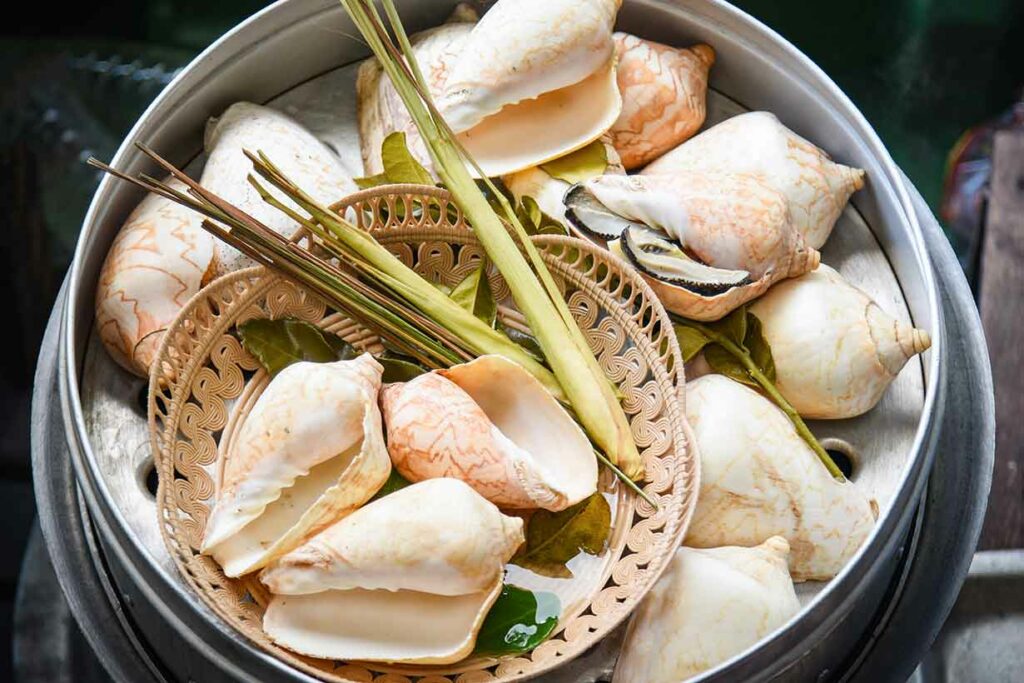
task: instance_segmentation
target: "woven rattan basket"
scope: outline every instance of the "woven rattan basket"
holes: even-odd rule
[[[240,344],[234,332],[236,324],[255,317],[294,317],[314,322],[370,353],[381,350],[379,339],[358,324],[330,310],[313,294],[260,267],[228,274],[202,290],[187,305],[166,334],[150,378],[149,418],[153,449],[159,475],[158,505],[161,530],[169,552],[186,581],[215,613],[262,648],[299,669],[325,680],[385,683],[430,683],[522,680],[550,670],[586,650],[627,617],[663,571],[684,534],[697,498],[699,463],[683,414],[683,367],[671,324],[649,286],[614,256],[583,241],[562,236],[538,236],[535,241],[603,368],[624,393],[623,405],[646,467],[645,491],[658,503],[657,509],[631,494],[604,470],[599,487],[613,497],[613,529],[606,552],[574,566],[574,579],[545,579],[510,565],[508,582],[557,592],[564,608],[555,634],[528,654],[497,659],[472,658],[449,666],[397,666],[321,660],[296,655],[272,643],[260,628],[266,595],[256,578],[228,579],[213,560],[198,551],[218,484],[225,447],[268,382],[266,374]],[[426,279],[453,286],[477,266],[483,251],[445,190],[416,186],[387,186],[357,193],[336,205]],[[524,325],[498,272],[488,273],[505,324]]]

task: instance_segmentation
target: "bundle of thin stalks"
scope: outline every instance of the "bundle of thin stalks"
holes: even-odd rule
[[[644,471],[628,422],[613,388],[593,354],[547,268],[509,202],[469,155],[434,104],[408,38],[392,0],[381,1],[393,39],[372,0],[340,0],[397,90],[428,149],[435,172],[451,193],[492,261],[499,269],[509,286],[517,306],[524,314],[579,421],[600,449],[632,479],[643,479]],[[498,215],[475,182],[470,167],[499,201],[502,215]]]
[[[149,175],[131,177],[93,158],[88,163],[121,179],[194,210],[210,218],[201,224],[207,231],[259,263],[303,285],[323,298],[329,305],[373,331],[391,347],[431,368],[445,368],[486,353],[499,353],[527,367],[562,400],[559,384],[547,369],[499,331],[491,329],[405,265],[363,231],[335,213],[317,204],[291,183],[263,154],[247,153],[257,173],[321,220],[304,216],[275,197],[252,175],[248,179],[266,202],[288,215],[308,231],[305,240],[289,240],[202,186],[144,144],[135,143],[139,149],[189,189],[184,193]],[[594,453],[632,490],[652,504],[656,504],[597,449]]]
[[[211,219],[203,222],[204,229],[258,263],[273,269],[314,291],[337,310],[359,321],[385,339],[398,350],[431,368],[444,368],[476,356],[446,329],[404,302],[359,277],[358,266],[351,262],[327,260],[301,244],[287,239],[203,187],[142,143],[136,146],[189,188],[188,193],[182,192],[146,174],[134,178],[91,158],[90,164],[137,186],[193,209]],[[340,251],[337,245],[317,242],[325,251],[337,255]],[[259,185],[260,195],[271,198],[275,206],[282,204]],[[312,235],[323,232],[319,225]],[[288,207],[289,214],[297,214]]]

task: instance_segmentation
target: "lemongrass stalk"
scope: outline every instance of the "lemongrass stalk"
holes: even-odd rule
[[[603,371],[593,354],[587,341],[581,331],[536,248],[511,204],[465,148],[437,109],[429,95],[425,79],[413,51],[411,43],[392,0],[382,0],[387,16],[399,42],[403,54],[407,56],[414,86],[436,125],[449,137],[451,142],[459,151],[464,160],[470,164],[500,205],[507,221],[513,228],[522,248],[530,259],[531,264],[547,290],[551,299],[584,357],[590,362],[592,371],[604,375]],[[618,402],[624,397],[618,387],[608,379],[606,390],[601,392],[604,400]],[[376,8],[370,2],[370,9],[377,18]]]
[[[479,355],[497,354],[516,362],[536,377],[556,398],[564,398],[562,386],[552,373],[518,345],[454,302],[375,240],[370,234],[357,228],[335,212],[320,204],[288,180],[266,156],[261,153],[257,155],[249,154],[258,173],[298,204],[345,246],[364,261],[401,284],[416,300],[410,302],[462,339],[468,348]]]
[[[570,330],[576,321],[566,319],[548,288],[544,285],[478,187],[465,165],[467,156],[441,128],[425,104],[431,100],[423,83],[417,84],[414,76],[401,70],[399,60],[385,44],[386,32],[371,20],[372,4],[358,0],[341,0],[395,86],[427,146],[436,172],[453,195],[491,260],[501,271],[556,375],[584,427],[603,451],[631,478],[643,477],[643,467],[625,415],[610,389],[607,379],[590,350],[579,343],[582,333]],[[422,75],[393,6],[389,0],[384,0],[384,5],[406,49],[404,56],[414,74]],[[538,267],[546,269],[542,261]]]

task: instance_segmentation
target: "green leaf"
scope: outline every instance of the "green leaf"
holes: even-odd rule
[[[755,387],[760,386],[750,375],[740,361],[723,347],[715,342],[706,346],[704,350],[704,356],[709,365],[714,371],[744,384]]]
[[[513,327],[507,325],[499,320],[498,328],[511,340],[520,346],[542,363],[545,358],[542,349],[537,339],[530,334]]]
[[[495,656],[527,652],[543,642],[557,625],[562,610],[557,596],[548,592],[534,592],[506,584],[485,618],[476,639],[474,654]]]
[[[741,306],[724,318],[710,326],[730,340],[742,347],[744,344],[747,328],[747,313],[746,306]]]
[[[524,224],[528,223],[539,230],[543,225],[544,215],[537,202],[532,196],[524,195],[521,200],[520,204],[523,212]]]
[[[384,175],[390,183],[407,183],[429,185],[434,185],[435,181],[428,171],[415,159],[407,147],[405,133],[396,131],[389,134],[382,143],[382,161],[384,168]]]
[[[567,235],[569,230],[562,223],[543,212],[535,199],[528,195],[523,195],[518,203],[513,200],[514,211],[528,235],[550,234]]]
[[[370,176],[353,178],[355,183],[359,189],[367,189],[383,185],[389,184],[387,173],[382,173]]]
[[[250,319],[237,327],[243,347],[254,356],[272,377],[289,365],[298,361],[328,362],[353,358],[359,355],[359,351],[336,335],[325,332],[315,325],[295,318],[272,319]]]
[[[698,330],[677,322],[674,326],[675,333],[681,350],[684,362],[688,362],[698,354],[710,341],[708,337]]]
[[[753,313],[747,312],[747,328],[744,341],[744,345],[750,353],[751,359],[755,365],[771,382],[775,383],[777,378],[775,365],[770,346],[763,335],[761,322]]]
[[[426,368],[414,360],[403,356],[396,356],[386,352],[375,359],[383,366],[382,382],[387,383],[402,382],[406,382],[429,371]]]
[[[293,318],[273,319],[252,319],[238,326],[239,334],[243,347],[253,355],[272,376],[289,365],[298,361],[330,362],[355,358],[362,353],[343,339],[310,323]],[[383,382],[404,382],[428,371],[413,359],[388,350],[375,358],[383,367]]]
[[[407,481],[393,466],[388,478],[383,485],[368,502],[372,502],[381,498],[389,494],[411,485],[411,482]]]
[[[454,288],[449,296],[454,302],[494,328],[497,316],[497,305],[486,274],[486,261],[482,260],[477,268],[468,275]]]
[[[574,184],[603,174],[608,167],[607,151],[603,143],[598,139],[584,147],[569,154],[540,165],[543,170],[551,176],[569,183]]]
[[[573,576],[566,564],[581,552],[596,555],[603,551],[610,533],[611,513],[609,504],[601,493],[595,493],[586,499],[560,512],[552,512],[541,509],[532,515],[526,525],[525,542],[510,562],[542,575],[552,577],[569,578]]]

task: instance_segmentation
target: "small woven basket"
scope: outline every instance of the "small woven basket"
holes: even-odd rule
[[[613,526],[606,552],[573,566],[574,579],[537,579],[528,588],[553,590],[562,600],[563,612],[555,634],[529,653],[501,658],[473,658],[448,666],[406,666],[322,660],[297,655],[272,643],[260,627],[267,594],[255,577],[227,578],[217,564],[198,550],[215,496],[228,443],[267,384],[267,375],[234,335],[235,326],[248,319],[294,317],[315,323],[370,353],[382,350],[379,339],[357,323],[327,309],[319,297],[263,268],[251,268],[222,277],[198,293],[182,311],[165,336],[150,378],[149,424],[160,483],[157,496],[160,527],[168,549],[186,582],[216,614],[265,650],[305,672],[328,681],[391,683],[469,683],[524,680],[552,669],[585,651],[625,619],[662,573],[684,535],[697,499],[699,463],[683,413],[683,365],[670,321],[649,286],[617,258],[582,240],[560,236],[538,236],[533,239],[603,369],[622,391],[624,408],[646,468],[645,492],[658,503],[657,510],[622,487],[604,467],[599,487],[613,497]],[[444,189],[396,185],[361,191],[334,205],[425,278],[453,287],[477,267],[484,251]],[[515,310],[507,286],[493,267],[488,274],[503,323],[526,330],[522,316]],[[530,573],[510,565],[509,583],[531,584]]]

